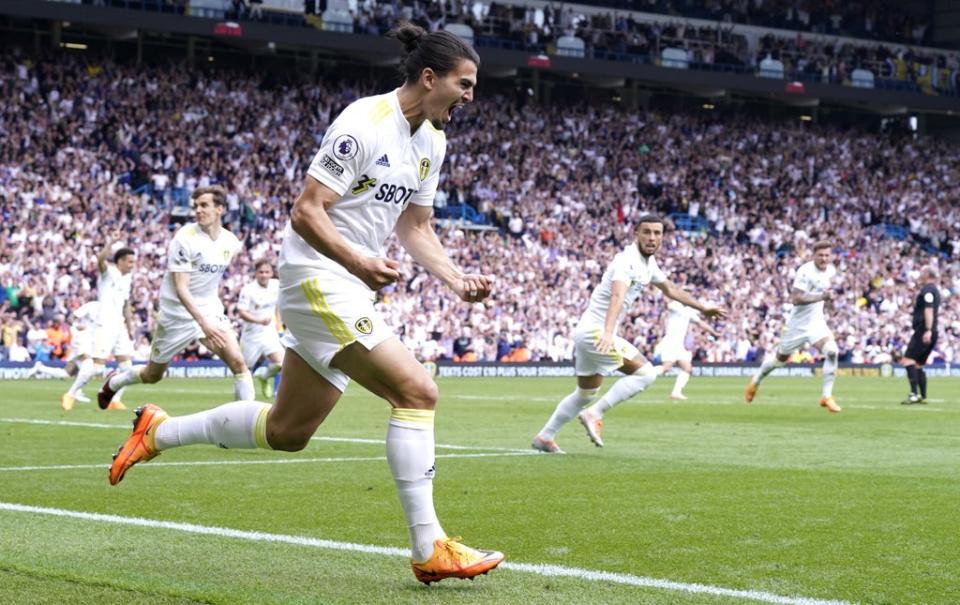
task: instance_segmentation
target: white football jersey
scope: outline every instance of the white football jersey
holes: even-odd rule
[[[100,305],[98,301],[90,301],[80,306],[72,312],[73,317],[71,327],[76,330],[85,330],[94,326],[99,315]]]
[[[833,264],[829,265],[822,271],[817,268],[814,262],[810,261],[801,266],[797,271],[792,284],[792,289],[797,289],[806,294],[820,294],[828,290],[837,272]],[[813,323],[825,321],[824,314],[824,301],[801,305],[794,305],[788,319],[788,324],[794,328],[812,325]]]
[[[124,309],[130,296],[133,276],[132,272],[123,275],[119,269],[113,264],[107,264],[106,271],[100,273],[97,288],[97,294],[99,305],[99,315],[96,322],[100,325],[109,325],[124,322]]]
[[[238,304],[238,308],[246,311],[261,320],[274,317],[279,295],[279,283],[277,279],[270,279],[267,287],[261,287],[257,280],[247,284],[241,289]],[[243,320],[243,334],[248,335],[256,335],[270,328],[273,326],[254,323]]]
[[[368,256],[382,256],[384,240],[391,234],[402,211],[410,204],[432,206],[446,149],[446,136],[425,120],[412,136],[409,123],[403,115],[396,90],[386,94],[362,98],[349,105],[334,121],[325,133],[321,146],[307,172],[342,197],[326,211],[339,233],[357,250]],[[280,273],[284,280],[297,281],[322,271],[331,271],[361,285],[361,281],[336,262],[312,248],[287,224],[280,259]]]
[[[653,256],[643,258],[635,242],[617,254],[602,276],[601,282],[593,291],[587,309],[581,317],[579,324],[604,327],[607,311],[610,305],[614,282],[628,283],[628,287],[624,301],[617,317],[617,327],[625,312],[638,297],[641,291],[650,283],[658,284],[665,282],[667,278],[658,266]]]
[[[219,285],[223,273],[241,248],[241,243],[233,234],[222,228],[216,240],[211,239],[196,223],[189,223],[178,230],[169,245],[167,255],[167,267],[160,290],[160,311],[167,317],[183,319],[193,318],[180,302],[176,292],[172,273],[190,273],[189,290],[203,316],[214,317],[223,314],[223,305],[219,298]]]
[[[684,341],[691,321],[700,317],[698,311],[675,300],[672,300],[668,305],[668,314],[663,341],[682,344]]]

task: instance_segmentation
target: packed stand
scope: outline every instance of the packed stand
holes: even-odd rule
[[[686,67],[772,76],[764,66],[764,59],[783,62],[783,75],[786,79],[863,86],[869,81],[853,72],[867,69],[875,76],[874,84],[919,91],[929,94],[942,93],[955,94],[960,88],[960,61],[956,53],[874,44],[828,41],[817,36],[786,36],[770,34],[753,39],[733,29],[723,18],[733,8],[727,3],[706,3],[710,10],[697,12],[696,7],[684,6],[676,12],[661,10],[671,16],[660,21],[641,20],[626,12],[586,14],[568,4],[546,5],[542,8],[493,3],[426,2],[382,3],[370,1],[358,3],[354,16],[354,32],[381,36],[401,19],[414,22],[431,32],[451,23],[462,23],[472,28],[478,46],[502,46],[534,52],[555,53],[562,37],[575,36],[584,41],[586,58],[656,63],[666,48],[681,49],[687,53]],[[804,11],[775,4],[751,10],[747,14],[790,15],[781,21],[771,20],[785,26],[810,22]],[[921,33],[883,38],[906,44],[918,44],[927,28],[913,25],[896,11],[883,11],[880,20],[903,21],[903,31]],[[855,22],[878,23],[874,8],[865,9],[863,2],[845,4]],[[718,20],[715,26],[693,25],[683,17],[700,16]],[[810,32],[839,33],[835,28],[813,27]],[[818,6],[827,2],[809,2]]]
[[[390,256],[404,259],[403,280],[381,292],[381,310],[406,343],[425,359],[570,360],[572,328],[611,256],[629,242],[636,217],[649,210],[700,222],[700,232],[669,231],[659,262],[674,279],[732,310],[715,341],[692,330],[687,342],[702,361],[754,361],[771,351],[783,321],[792,272],[805,260],[812,242],[824,236],[836,240],[841,294],[827,316],[847,361],[894,361],[905,345],[917,272],[923,263],[938,263],[945,299],[938,356],[955,361],[960,320],[960,246],[960,156],[956,147],[933,140],[758,121],[737,115],[628,113],[613,107],[543,108],[481,93],[481,100],[461,112],[448,131],[448,151],[437,206],[468,205],[499,228],[480,232],[454,225],[441,227],[442,240],[460,266],[495,274],[498,286],[491,301],[466,306],[393,247]],[[182,66],[129,68],[106,62],[86,65],[69,55],[35,64],[25,56],[6,54],[0,84],[6,103],[0,110],[0,306],[4,360],[65,358],[70,344],[59,319],[96,295],[96,254],[112,230],[122,229],[139,255],[132,297],[138,319],[137,357],[146,357],[166,247],[181,211],[177,192],[212,183],[223,183],[230,192],[228,227],[245,242],[245,252],[226,277],[223,294],[231,314],[241,285],[251,279],[256,259],[276,259],[287,213],[327,125],[351,100],[374,91],[370,86],[310,82],[286,83],[234,73],[187,71]],[[666,302],[652,289],[630,312],[622,332],[650,356],[663,329]]]

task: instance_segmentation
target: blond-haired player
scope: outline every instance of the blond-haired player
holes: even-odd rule
[[[813,259],[800,267],[795,274],[790,293],[790,300],[793,305],[785,325],[776,353],[764,360],[762,364],[747,386],[744,397],[747,403],[752,403],[763,379],[775,369],[784,366],[792,353],[811,343],[824,354],[822,395],[820,405],[833,413],[841,412],[842,408],[835,402],[832,392],[836,376],[839,350],[832,332],[827,325],[824,313],[825,302],[832,300],[833,296],[831,285],[837,273],[833,261],[833,243],[828,240],[820,240],[813,245]]]
[[[279,281],[275,278],[272,264],[266,260],[260,260],[255,265],[255,280],[244,285],[240,292],[236,311],[243,322],[240,341],[240,345],[245,364],[249,368],[254,368],[259,361],[264,360],[265,364],[256,369],[253,375],[261,384],[261,391],[268,400],[273,398],[273,378],[281,370],[284,351],[276,325],[279,290]]]

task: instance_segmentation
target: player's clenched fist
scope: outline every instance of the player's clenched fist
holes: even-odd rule
[[[492,276],[477,274],[466,274],[461,277],[459,283],[454,285],[454,290],[461,299],[467,302],[478,302],[488,297],[491,292],[494,280]]]

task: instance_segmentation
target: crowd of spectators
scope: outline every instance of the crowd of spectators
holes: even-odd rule
[[[801,34],[789,36],[771,34],[751,37],[737,32],[725,19],[712,26],[694,25],[683,17],[702,16],[717,18],[748,2],[707,2],[711,9],[702,15],[691,2],[659,21],[634,18],[630,12],[586,13],[570,4],[550,4],[540,7],[496,3],[418,2],[381,3],[370,0],[358,3],[354,13],[354,32],[381,35],[400,20],[412,21],[431,31],[452,23],[462,23],[472,29],[479,45],[504,45],[533,52],[556,53],[561,37],[574,36],[583,40],[585,57],[647,62],[658,62],[664,49],[672,48],[687,52],[687,67],[758,74],[770,77],[774,73],[764,67],[764,59],[782,62],[784,77],[795,80],[864,85],[866,80],[854,79],[854,70],[869,70],[875,78],[929,93],[955,93],[960,85],[960,64],[956,53],[881,44],[865,44]],[[850,9],[850,17],[875,14],[876,6],[868,9],[861,3],[817,2],[768,2],[747,12],[792,15],[782,25],[799,23],[794,17],[805,12],[795,6],[836,4],[839,10]],[[925,27],[903,26],[922,35],[886,38],[913,44],[922,41]],[[910,24],[910,20],[894,10],[882,12],[884,19]],[[811,31],[838,33],[834,28],[815,28]],[[645,1],[627,3],[643,6]],[[875,22],[875,17],[867,17],[867,22]]]
[[[352,18],[354,33],[380,36],[402,20],[412,21],[430,31],[452,24],[462,24],[473,30],[477,46],[498,46],[538,53],[556,53],[563,37],[575,36],[584,42],[584,57],[661,64],[664,49],[684,50],[687,58],[681,63],[688,68],[726,71],[792,80],[863,86],[887,86],[933,94],[957,94],[960,89],[960,58],[956,52],[916,47],[931,44],[929,23],[912,16],[893,0],[839,2],[834,0],[592,0],[581,3],[561,3],[531,6],[476,0],[348,0],[347,28]],[[232,19],[265,19],[263,0],[221,0],[222,13]],[[319,0],[304,0],[305,23],[323,28],[322,14],[336,3]],[[781,28],[788,31],[764,35],[745,34],[736,24]],[[153,0],[166,11],[184,12],[186,6],[183,0]],[[714,21],[714,25],[693,24],[694,18]],[[638,13],[662,14],[663,18],[638,17]],[[275,15],[289,15],[287,6]],[[599,6],[587,11],[583,5]],[[768,61],[779,63],[772,70]],[[827,34],[844,38],[823,37]]]
[[[846,36],[920,45],[929,42],[930,27],[925,19],[918,18],[905,11],[901,3],[888,0],[866,0],[841,2],[837,0],[583,0],[582,4],[594,5],[646,12],[805,32]]]
[[[945,297],[938,357],[956,361],[960,321],[960,251],[960,155],[956,146],[932,139],[763,120],[741,114],[629,112],[614,106],[544,107],[482,92],[478,101],[461,112],[448,130],[448,150],[437,206],[468,205],[499,228],[480,232],[457,224],[440,225],[441,239],[459,266],[496,275],[497,288],[490,301],[469,305],[459,302],[392,243],[388,254],[402,260],[402,281],[380,292],[380,309],[404,341],[423,358],[570,360],[572,328],[611,256],[630,242],[635,219],[650,210],[700,225],[696,231],[670,230],[659,261],[673,279],[732,310],[714,341],[692,330],[688,343],[704,361],[756,360],[771,351],[784,319],[792,274],[808,257],[811,242],[827,236],[836,242],[839,296],[827,314],[846,361],[894,361],[904,347],[919,267],[928,262],[940,266]],[[370,84],[281,80],[233,72],[191,71],[182,66],[131,68],[108,62],[86,63],[71,54],[43,60],[7,52],[0,66],[0,228],[0,311],[4,359],[65,355],[58,319],[96,296],[96,255],[110,232],[120,228],[139,255],[131,298],[138,318],[137,357],[146,355],[166,247],[183,209],[178,204],[193,187],[220,182],[230,191],[228,225],[244,242],[244,250],[225,278],[223,292],[230,313],[256,259],[276,259],[287,214],[328,123],[353,99],[375,91]],[[630,310],[622,332],[650,356],[663,329],[665,302],[653,289]]]

